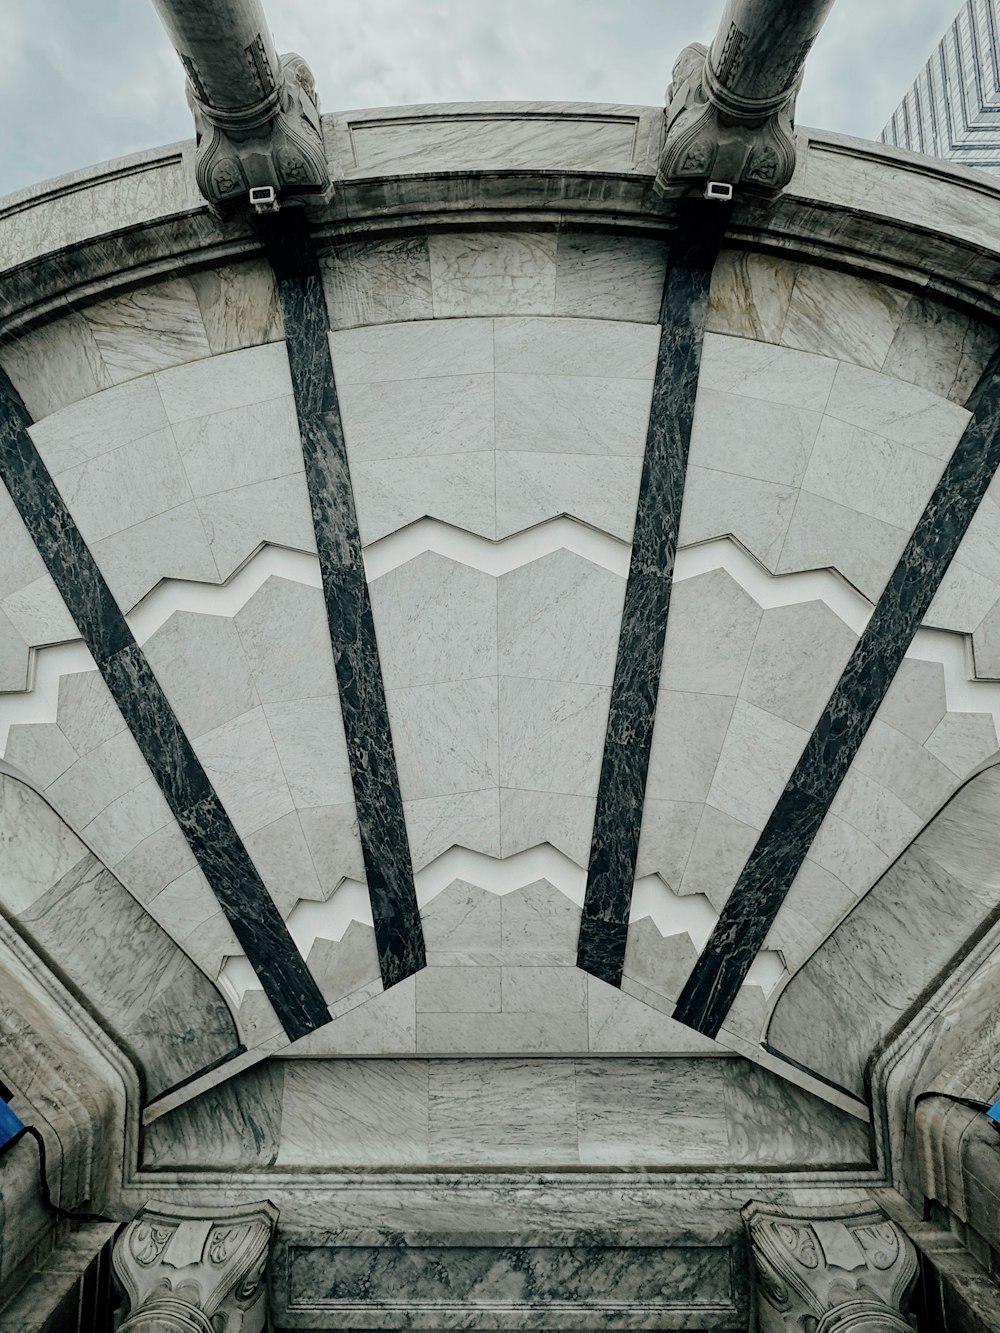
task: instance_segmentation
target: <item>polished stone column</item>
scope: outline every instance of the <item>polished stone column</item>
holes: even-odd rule
[[[655,186],[660,193],[673,196],[708,181],[771,195],[786,186],[795,163],[793,112],[806,57],[834,0],[729,0],[711,48],[691,43],[678,57],[666,96],[666,134]]]
[[[273,190],[277,201],[286,195],[323,194],[330,185],[314,79],[305,61],[298,55],[277,56],[260,0],[214,0],[209,6],[197,0],[153,0],[186,73],[188,98],[195,120],[197,139],[196,176],[203,195],[218,209],[249,201],[249,190]]]
[[[205,1210],[179,1205],[148,1204],[117,1238],[113,1255],[114,1272],[126,1294],[128,1309],[118,1333],[262,1333],[269,1325],[265,1271],[279,1211],[268,1201],[228,1208]]]
[[[900,1228],[873,1205],[861,1203],[854,1208],[799,1210],[751,1201],[742,1211],[757,1275],[757,1311],[760,1333],[913,1333],[901,1307],[917,1275],[916,1249]]]

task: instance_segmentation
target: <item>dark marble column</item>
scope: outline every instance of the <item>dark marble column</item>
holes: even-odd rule
[[[678,1001],[674,1018],[710,1036],[716,1035],[791,886],[925,614],[1000,463],[1000,354],[995,355],[967,405],[973,414],[922,515],[775,808],[757,842]]]
[[[314,246],[302,210],[290,209],[257,220],[277,282],[321,572],[382,979],[387,988],[425,966],[425,951],[384,687],[328,337],[329,320]]]
[[[628,577],[597,802],[577,959],[579,967],[616,986],[621,980],[673,574],[711,277],[729,212],[726,206],[694,199],[683,204],[670,253],[660,314],[661,332]]]
[[[330,1021],[327,1006],[234,827],[58,491],[29,434],[30,419],[15,389],[0,371],[0,474],[118,707],[190,845],[287,1035],[294,1041]]]

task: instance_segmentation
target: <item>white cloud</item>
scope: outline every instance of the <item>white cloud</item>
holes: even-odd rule
[[[689,0],[581,0],[345,0],[317,5],[314,0],[263,0],[279,50],[298,50],[313,65],[325,110],[421,102],[471,100],[588,100],[659,105],[676,53],[690,40],[710,40],[722,12],[722,0],[693,5]],[[90,163],[191,135],[181,72],[149,0],[0,0],[0,115],[8,133],[0,161],[0,194]],[[798,111],[800,122],[868,137],[876,136],[955,12],[958,0],[896,0],[891,5],[864,0],[838,0],[810,58]]]

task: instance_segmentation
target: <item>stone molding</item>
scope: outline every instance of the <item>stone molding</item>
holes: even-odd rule
[[[752,1200],[742,1211],[757,1275],[757,1304],[760,1333],[904,1333],[912,1328],[901,1309],[917,1274],[917,1250],[902,1230],[873,1205],[861,1202],[851,1209],[788,1209]]]
[[[180,1205],[147,1204],[117,1238],[113,1255],[114,1271],[125,1292],[129,1308],[118,1333],[260,1333],[269,1327],[267,1290],[264,1277],[279,1211],[268,1200],[251,1204],[208,1210]]]

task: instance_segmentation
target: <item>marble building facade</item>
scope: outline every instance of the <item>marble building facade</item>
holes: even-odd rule
[[[218,1330],[388,1328],[748,1330],[755,1295],[760,1329],[999,1329],[1000,1141],[985,1112],[998,1095],[1000,603],[1000,187],[985,176],[888,147],[800,129],[794,176],[777,201],[737,200],[710,261],[688,246],[684,205],[653,195],[664,124],[659,108],[534,103],[381,109],[323,118],[334,193],[300,211],[293,231],[206,210],[188,143],[83,172],[0,202],[3,488],[0,492],[0,1077],[25,1131],[0,1156],[0,1326],[13,1332],[111,1327],[113,1249],[123,1312],[189,1282]],[[666,607],[655,559],[665,540],[648,460],[688,410],[690,451],[671,475],[680,519]],[[629,687],[652,709],[637,804],[615,780],[642,746]],[[608,873],[595,889],[595,815],[609,812]],[[639,839],[634,877],[613,877],[619,831]],[[658,615],[666,632],[660,670],[648,639]],[[772,917],[756,942],[745,904]]]

